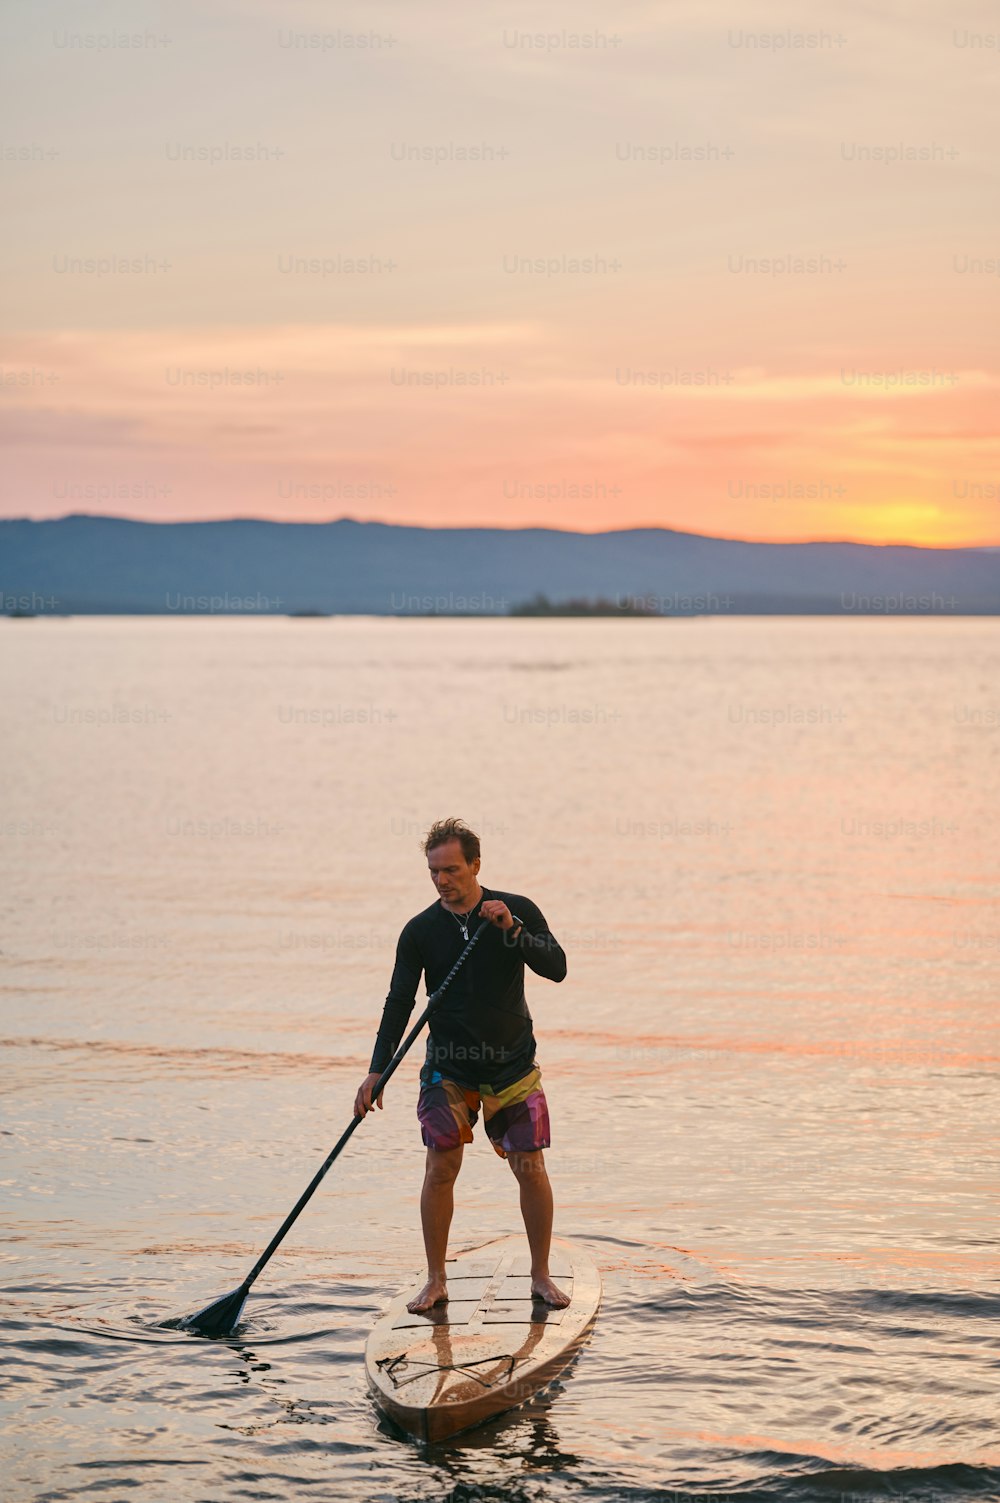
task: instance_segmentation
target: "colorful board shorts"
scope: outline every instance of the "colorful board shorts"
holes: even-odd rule
[[[481,1083],[477,1091],[444,1078],[439,1070],[433,1070],[427,1084],[422,1084],[417,1106],[423,1142],[428,1147],[444,1151],[473,1141],[473,1129],[481,1104],[486,1132],[494,1149],[502,1159],[513,1153],[538,1150],[550,1146],[550,1128],[546,1099],[541,1085],[540,1070],[536,1065],[525,1076],[495,1092],[489,1083]]]

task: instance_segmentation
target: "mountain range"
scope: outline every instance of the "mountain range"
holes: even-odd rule
[[[166,523],[77,514],[50,520],[0,520],[0,606],[5,614],[157,614],[212,613],[425,615],[504,615],[541,595],[550,602],[603,600],[628,610],[656,614],[1000,614],[1000,550],[988,548],[929,548],[837,542],[778,543],[731,540],[656,528],[581,533],[545,528],[434,528],[341,519],[317,524],[244,519]]]

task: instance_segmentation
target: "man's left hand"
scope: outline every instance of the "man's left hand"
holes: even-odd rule
[[[480,915],[505,932],[513,927],[514,921],[509,909],[505,903],[500,900],[488,900],[482,903],[480,910]]]

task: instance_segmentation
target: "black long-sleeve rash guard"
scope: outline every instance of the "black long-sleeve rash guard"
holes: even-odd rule
[[[481,900],[501,899],[523,926],[517,939],[490,924],[430,1015],[426,1055],[419,1078],[426,1084],[435,1068],[445,1077],[474,1090],[487,1083],[497,1091],[528,1073],[535,1061],[536,1044],[524,990],[524,963],[538,975],[559,983],[566,976],[566,957],[537,906],[522,895],[483,889]],[[455,916],[437,901],[405,924],[398,940],[395,965],[370,1066],[371,1072],[381,1073],[395,1052],[413,1009],[421,974],[425,972],[428,995],[439,987],[466,945]],[[471,936],[480,921],[478,903],[466,921]]]

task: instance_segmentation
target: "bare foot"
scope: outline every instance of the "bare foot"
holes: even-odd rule
[[[448,1298],[446,1279],[438,1277],[431,1277],[417,1296],[407,1303],[407,1309],[412,1313],[425,1311],[437,1304],[446,1302]]]
[[[555,1308],[562,1308],[569,1305],[571,1297],[562,1291],[558,1287],[548,1275],[532,1277],[531,1286],[532,1297],[538,1299]]]

